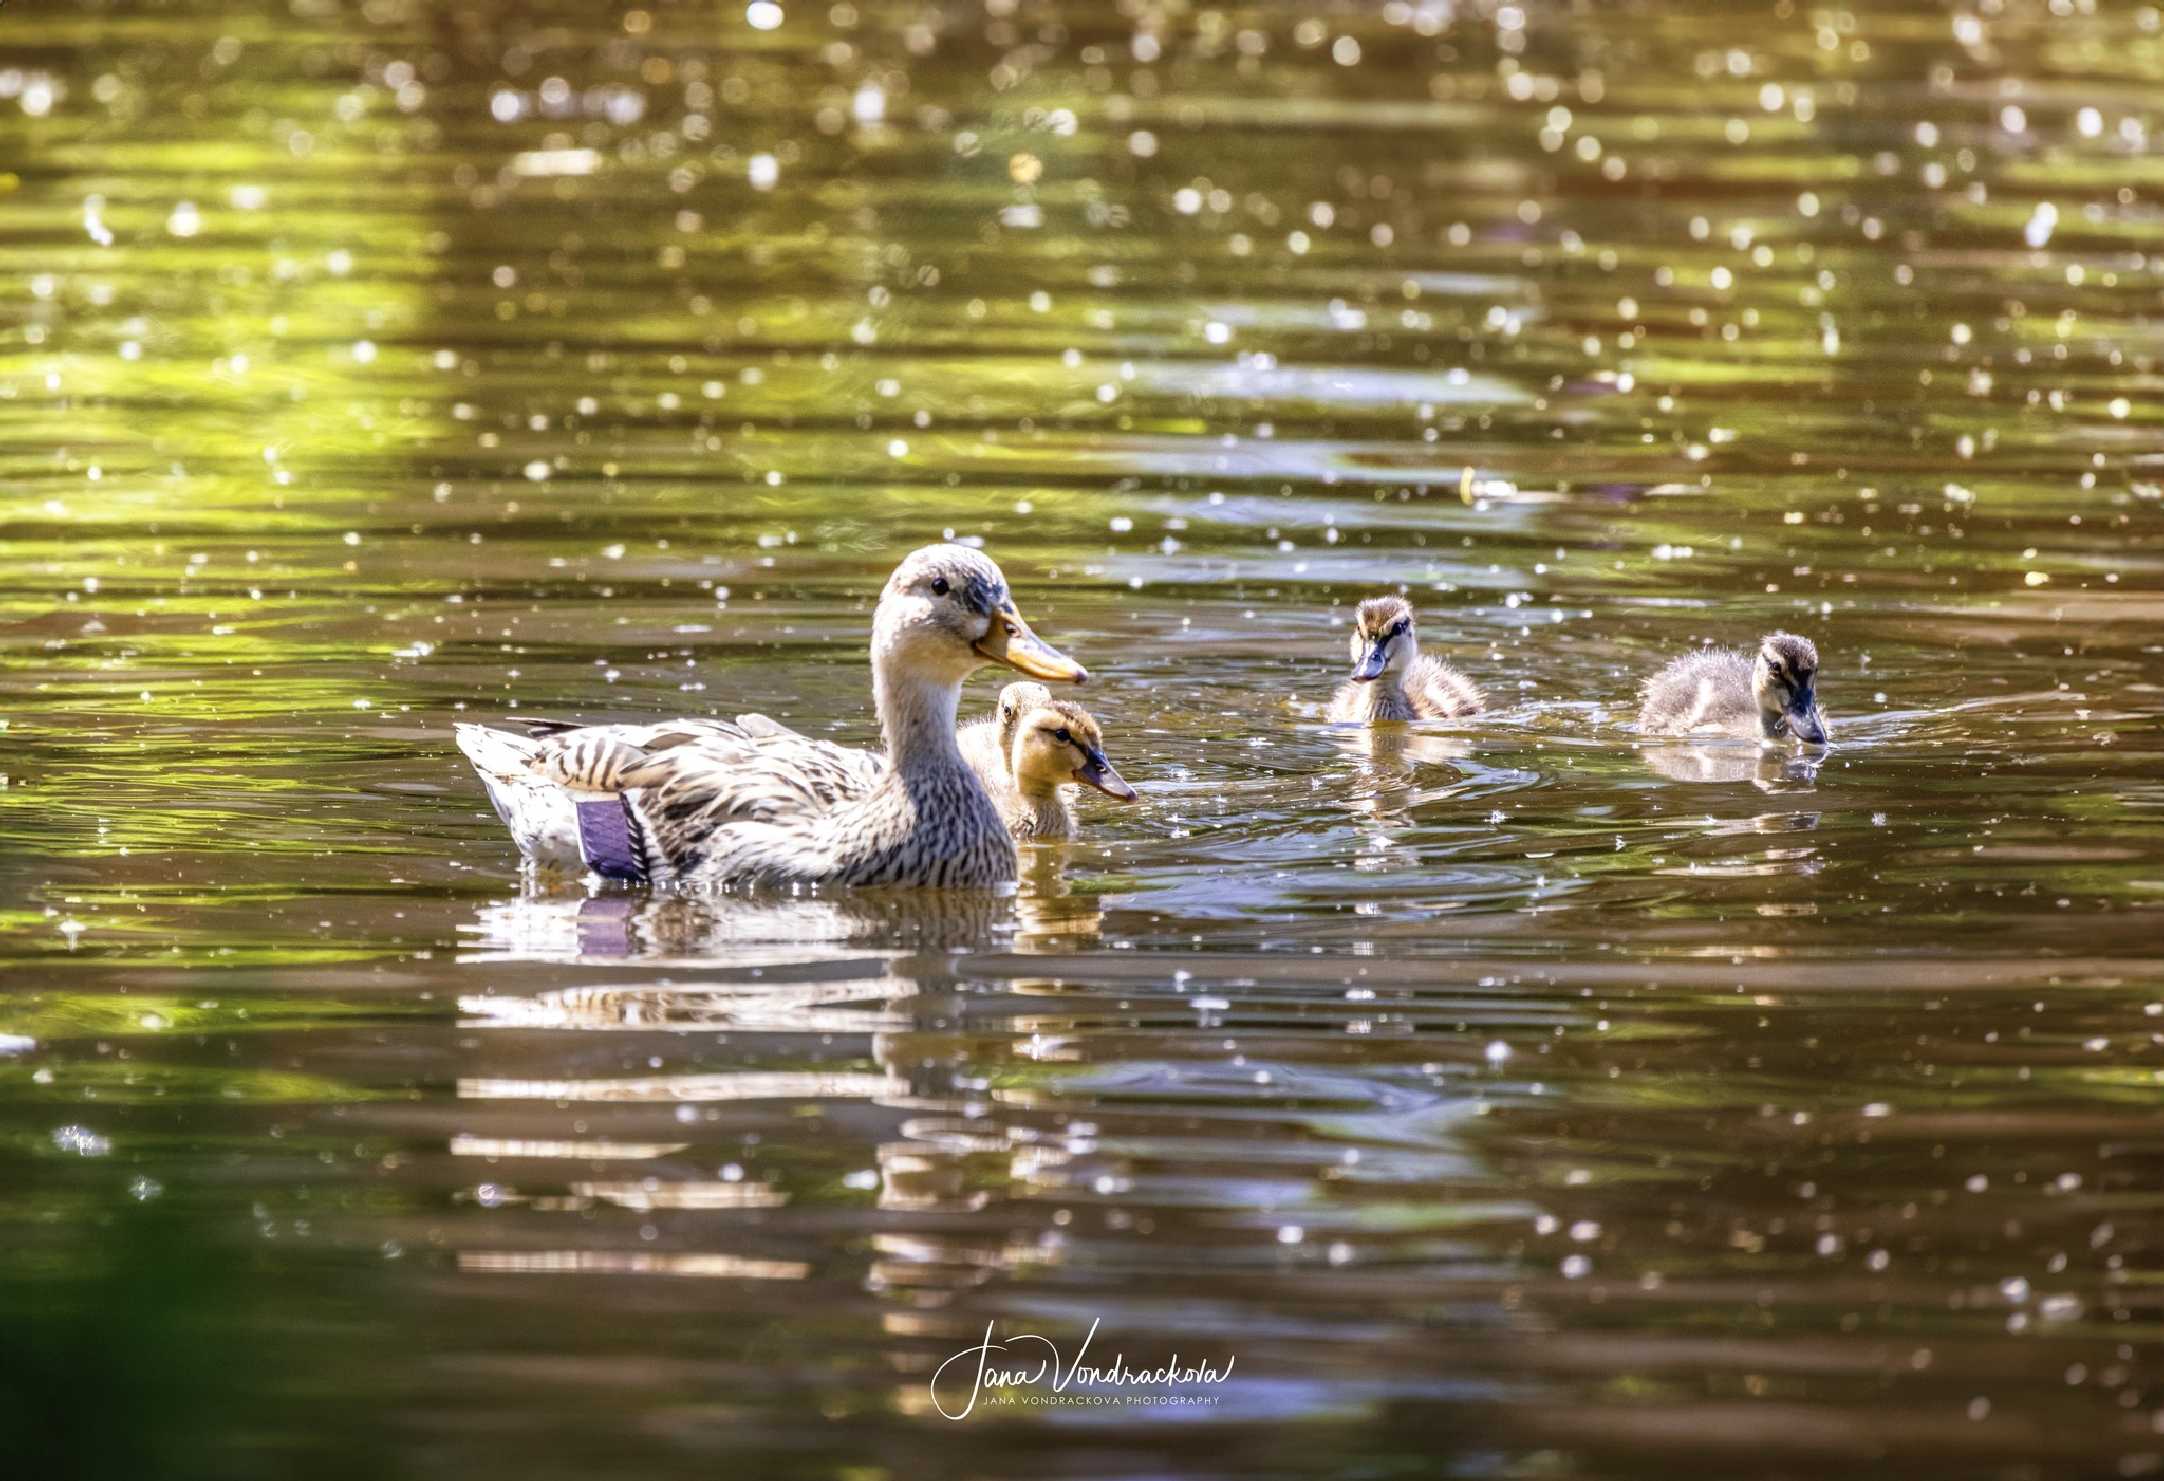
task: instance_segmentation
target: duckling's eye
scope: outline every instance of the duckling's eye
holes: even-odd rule
[[[932,591],[939,596],[945,596],[949,594],[950,586],[946,578],[942,577],[935,577],[931,584]]]
[[[1069,728],[1063,727],[1054,732],[1055,738],[1063,744],[1072,744],[1073,738]]]

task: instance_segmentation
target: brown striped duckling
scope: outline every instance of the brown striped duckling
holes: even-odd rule
[[[1028,841],[1073,839],[1079,830],[1071,798],[1077,785],[1090,787],[1119,802],[1134,802],[1138,795],[1107,760],[1099,724],[1081,704],[1057,698],[1041,683],[1016,682],[1003,689],[994,715],[964,727],[959,737],[963,754],[986,785],[1015,839]]]
[[[1829,728],[1814,689],[1820,661],[1813,642],[1796,634],[1774,633],[1763,638],[1755,658],[1737,650],[1703,650],[1676,658],[1645,683],[1639,729],[1649,735],[1720,736],[1793,741],[1818,747],[1828,743]]]
[[[1400,597],[1384,596],[1363,601],[1357,610],[1350,645],[1353,668],[1349,679],[1340,685],[1328,706],[1328,721],[1364,723],[1459,717],[1480,713],[1486,705],[1480,687],[1447,662],[1420,652],[1415,635],[1413,608]]]

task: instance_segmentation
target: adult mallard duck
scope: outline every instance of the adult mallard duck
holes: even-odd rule
[[[1794,634],[1776,633],[1763,638],[1755,659],[1737,650],[1704,650],[1675,658],[1645,684],[1639,722],[1640,732],[1657,735],[1723,735],[1771,740],[1792,739],[1806,745],[1825,745],[1829,735],[1825,714],[1818,704],[1814,687],[1820,661],[1813,642]]]
[[[1401,598],[1388,596],[1364,600],[1357,610],[1350,647],[1354,666],[1350,678],[1335,691],[1327,712],[1328,721],[1366,723],[1466,716],[1484,710],[1484,697],[1478,686],[1447,662],[1420,653],[1414,631],[1413,608]]]
[[[1080,704],[1055,698],[1043,684],[1024,681],[1005,687],[993,716],[964,727],[959,736],[962,753],[986,785],[1013,835],[1020,840],[1054,840],[1075,838],[1079,827],[1070,798],[1075,784],[1091,787],[1121,802],[1134,802],[1138,795],[1108,761],[1097,721]]]
[[[573,844],[586,867],[611,878],[752,886],[873,885],[992,887],[1018,878],[1015,845],[996,806],[960,752],[956,731],[960,687],[984,663],[1002,663],[1034,678],[1081,683],[1087,671],[1035,636],[1018,613],[998,565],[980,553],[951,543],[915,550],[893,572],[874,614],[871,658],[877,711],[886,745],[883,757],[811,739],[758,716],[640,726],[548,727],[529,737],[463,724],[458,739],[528,858],[559,865]],[[575,839],[562,826],[567,803],[575,825]]]

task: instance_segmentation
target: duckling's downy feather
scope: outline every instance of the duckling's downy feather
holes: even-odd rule
[[[1092,715],[1078,703],[1054,698],[1042,684],[1018,683],[1007,686],[993,715],[962,727],[957,738],[963,754],[985,785],[1013,837],[1020,841],[1056,841],[1076,838],[1081,830],[1073,801],[1078,790],[1071,758],[1030,760],[1027,748],[1015,744],[1032,725],[1061,725],[1088,747],[1101,748],[1101,733]]]
[[[1013,777],[1010,761],[1011,731],[997,714],[960,727],[958,744],[971,769],[980,777],[1012,836],[1019,840],[1072,837],[1076,829],[1073,811],[1056,788],[1043,797],[1026,796]]]
[[[1700,650],[1675,659],[1645,682],[1639,725],[1642,731],[1671,734],[1730,734],[1756,736],[1760,733],[1760,705],[1753,691],[1753,660],[1735,650]]]
[[[1401,686],[1388,675],[1375,682],[1343,681],[1334,693],[1326,716],[1331,723],[1393,721],[1409,721],[1428,718],[1455,718],[1481,713],[1485,706],[1484,696],[1477,684],[1445,660],[1421,653],[1413,660]]]
[[[1674,659],[1646,682],[1639,718],[1642,733],[1671,735],[1723,735],[1816,745],[1828,743],[1829,724],[1816,695],[1820,661],[1815,644],[1801,635],[1779,632],[1764,637],[1755,656],[1735,650],[1701,650]]]
[[[1456,718],[1481,712],[1485,706],[1484,694],[1474,682],[1449,663],[1421,652],[1415,632],[1415,612],[1403,597],[1388,595],[1362,600],[1355,612],[1349,647],[1354,666],[1351,678],[1335,689],[1325,714],[1331,723],[1403,722],[1426,718]]]

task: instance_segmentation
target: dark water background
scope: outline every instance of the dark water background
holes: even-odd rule
[[[2164,744],[2163,20],[2153,6],[915,4],[292,4],[9,5],[0,20],[0,1418],[19,1449],[106,1474],[993,1476],[2143,1476],[2164,1468]],[[448,727],[517,711],[597,719],[759,709],[854,742],[873,736],[863,648],[871,598],[900,552],[951,530],[1001,559],[1036,625],[1101,676],[1089,696],[1141,807],[1088,807],[1085,843],[1032,856],[1019,900],[747,903],[528,893]],[[1815,770],[1723,746],[1641,748],[1630,729],[1636,683],[1669,652],[1787,627],[1817,639],[1838,747]],[[1234,1358],[1213,1405],[933,1411],[926,1377],[991,1324],[1075,1344],[1097,1322],[1092,1359]],[[1397,587],[1498,704],[1483,721],[1372,743],[1319,725],[1354,599]]]

